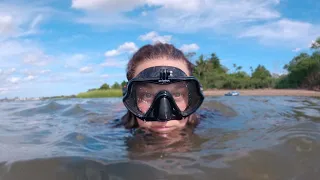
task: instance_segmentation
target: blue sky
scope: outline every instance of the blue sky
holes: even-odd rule
[[[151,0],[46,0],[39,1],[5,0],[0,2],[0,98],[9,97],[34,97],[77,94],[99,86],[105,83],[111,84],[125,80],[125,67],[130,57],[140,46],[158,41],[171,43],[185,52],[195,51],[197,57],[201,54],[209,55],[213,52],[217,54],[223,65],[231,69],[233,64],[241,65],[246,72],[250,73],[250,65],[254,68],[259,64],[265,65],[272,73],[285,73],[282,66],[287,63],[296,55],[301,52],[309,52],[309,46],[320,34],[320,2],[316,0],[307,0],[303,1],[293,0]]]

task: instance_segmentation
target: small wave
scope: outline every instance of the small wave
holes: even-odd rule
[[[319,122],[320,120],[320,110],[311,108],[301,108],[293,110],[295,118],[299,120],[311,120],[317,122]]]
[[[88,113],[91,112],[81,107],[80,104],[75,104],[71,106],[70,105],[67,109],[66,107],[61,114],[63,116],[72,116],[83,115]]]
[[[257,137],[255,141],[263,141],[272,143],[274,145],[279,146],[276,148],[281,148],[283,149],[281,151],[289,153],[306,152],[310,152],[315,150],[315,147],[319,152],[320,148],[319,144],[320,140],[320,129],[316,123],[309,121],[310,122],[305,122],[292,125],[289,124],[272,128],[267,131],[264,135]],[[283,148],[287,148],[285,150]]]
[[[299,137],[306,137],[310,139],[319,140],[320,142],[320,133],[318,125],[312,122],[304,122],[306,123],[301,123],[294,126],[284,127],[279,128],[275,131],[273,132],[280,132],[285,135],[283,135],[277,139],[284,141],[282,140],[288,140],[292,138]]]
[[[88,135],[82,133],[72,132],[65,136],[56,143],[55,146],[61,147],[64,149],[68,149],[76,147],[79,150],[83,152],[96,151],[100,151],[107,147],[101,142],[95,138]]]
[[[56,112],[64,109],[70,105],[63,105],[58,103],[54,101],[49,102],[49,103],[38,107],[32,108],[27,109],[13,113],[15,115],[27,117],[25,116],[34,116],[38,114],[44,114],[42,113],[51,114],[57,113]]]
[[[189,165],[190,161],[179,160],[175,159],[173,162],[169,163],[170,160],[164,160],[145,162],[134,161],[130,162],[127,161],[107,163],[103,160],[100,161],[85,157],[70,156],[66,157],[45,158],[32,160],[21,161],[8,164],[4,163],[0,164],[0,169],[2,180],[13,180],[11,179],[19,180],[30,179],[37,180],[44,179],[53,180],[60,179],[58,180],[103,179],[123,180],[126,179],[172,179],[203,179],[204,175],[201,171],[197,171],[196,168],[190,168],[183,167],[184,164]]]
[[[209,102],[204,102],[199,111],[199,112],[203,111],[205,115],[204,116],[216,115],[226,117],[234,117],[238,115],[238,114],[233,108],[229,106],[224,104],[224,103],[216,101],[211,101]]]

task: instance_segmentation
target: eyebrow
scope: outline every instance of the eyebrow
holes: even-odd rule
[[[146,90],[150,90],[152,91],[157,90],[162,87],[164,86],[168,88],[165,88],[171,90],[180,89],[184,89],[186,85],[185,83],[175,83],[168,85],[150,84],[152,83],[143,83],[138,85],[139,89]]]
[[[153,91],[154,87],[148,83],[141,83],[143,84],[139,84],[138,87],[140,89],[144,89],[142,90],[148,89],[152,89]]]

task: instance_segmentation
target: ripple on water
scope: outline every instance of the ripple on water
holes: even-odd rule
[[[312,108],[300,108],[296,110],[303,114],[310,117],[320,118],[320,109]]]
[[[68,155],[85,156],[92,156],[93,154],[103,150],[106,148],[106,145],[89,136],[79,133],[74,132],[69,134],[57,140],[51,145],[59,149],[61,149],[57,151],[61,153],[62,149],[64,153],[64,154],[70,156]],[[98,157],[98,154],[96,154],[96,157]]]
[[[61,116],[76,116],[83,115],[90,112],[91,111],[85,110],[87,109],[82,108],[80,104],[75,104],[70,106],[66,108],[65,107],[61,114]]]
[[[24,171],[18,172],[12,169],[10,177],[19,176],[24,179],[33,179],[32,175],[44,172],[45,178],[56,168],[67,173],[75,173],[75,169],[79,168],[72,178],[68,175],[67,179],[77,179],[75,177],[96,177],[105,170],[109,173],[107,177],[125,177],[132,172],[131,176],[139,179],[150,179],[143,173],[160,173],[162,179],[180,179],[184,179],[210,179],[214,177],[218,179],[293,179],[298,178],[313,179],[320,164],[320,157],[318,153],[320,149],[320,135],[319,126],[315,119],[319,117],[319,100],[305,97],[252,97],[240,96],[238,97],[225,97],[207,98],[198,113],[202,119],[200,124],[193,132],[185,132],[170,138],[146,135],[142,137],[132,133],[122,128],[111,128],[114,119],[122,116],[126,111],[123,106],[120,98],[54,100],[37,102],[21,102],[9,103],[0,110],[2,121],[0,127],[0,161],[31,159],[35,160],[19,164],[19,169],[35,168],[33,172]],[[95,166],[95,162],[84,161],[77,159],[70,170],[62,169],[66,160],[49,159],[58,156],[69,156],[86,157],[102,160],[109,163]],[[129,162],[113,164],[109,166],[110,162],[130,159]],[[3,178],[3,164],[0,164],[0,178]],[[41,163],[35,158],[45,158]],[[55,168],[51,163],[58,163]],[[83,175],[88,172],[91,176]],[[132,168],[136,168],[134,174]],[[44,168],[42,172],[39,168]]]
[[[130,179],[134,180],[149,179],[187,179],[185,180],[194,179],[202,179],[207,178],[203,172],[194,172],[193,169],[182,168],[176,168],[174,161],[172,164],[173,169],[170,170],[170,166],[166,165],[162,168],[160,168],[160,163],[157,167],[141,162],[128,162],[128,161],[113,163],[105,163],[105,162],[87,158],[70,157],[68,158],[50,158],[45,160],[41,159],[17,162],[10,164],[0,164],[0,173],[5,174],[2,180],[13,180],[11,179],[20,180],[25,179],[25,177],[29,177],[29,179],[38,180],[42,179],[53,180],[59,179],[60,180],[76,180],[99,179]],[[181,172],[185,169],[185,175]]]
[[[22,116],[24,117],[35,116],[39,114],[54,114],[64,109],[70,105],[63,105],[58,103],[54,101],[52,101],[44,105],[38,107],[26,109],[18,112],[13,113],[13,115]]]

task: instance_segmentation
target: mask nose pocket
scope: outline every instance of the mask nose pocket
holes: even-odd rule
[[[166,97],[162,97],[159,101],[159,106],[156,110],[155,108],[155,116],[159,118],[157,119],[161,121],[167,121],[165,120],[171,119],[172,113],[172,107],[169,101]]]
[[[160,91],[155,98],[155,99],[149,110],[146,114],[148,115],[146,116],[151,116],[155,118],[156,118],[157,121],[167,121],[173,119],[179,120],[182,119],[181,112],[174,101],[174,100],[171,94],[167,91]]]

